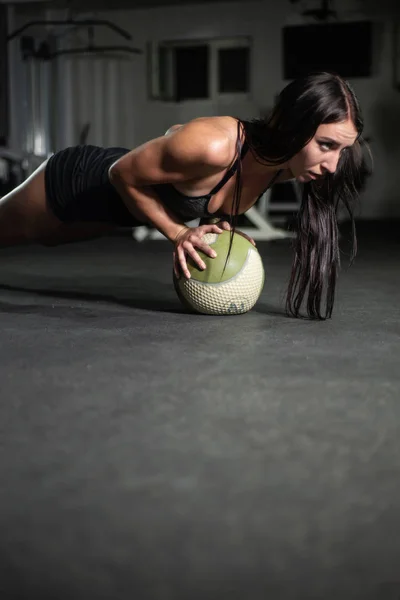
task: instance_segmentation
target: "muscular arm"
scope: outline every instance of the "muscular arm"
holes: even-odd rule
[[[185,226],[179,218],[160,202],[158,195],[150,187],[129,185],[113,168],[110,172],[110,181],[114,186],[127,207],[134,217],[144,223],[156,228],[171,242],[175,241],[179,233]]]
[[[110,167],[110,180],[133,215],[137,218],[152,225],[173,242],[184,226],[180,219],[164,206],[150,186],[162,183],[178,183],[198,179],[223,170],[231,163],[234,152],[234,143],[225,132],[213,125],[203,122],[193,121],[166,136],[154,139],[131,151]]]

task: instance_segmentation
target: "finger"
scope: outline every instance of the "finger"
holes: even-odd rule
[[[203,234],[202,232],[202,236],[203,235],[206,233],[215,233],[219,234],[223,232],[223,229],[220,228],[219,225],[214,224],[211,224],[207,225],[201,226]]]
[[[201,258],[195,248],[207,249],[212,252],[210,247],[204,242],[199,238],[193,238],[190,242],[188,241],[183,242],[182,246],[183,246],[184,253],[188,254],[195,264],[202,270],[206,268],[206,265]]]
[[[193,261],[197,266],[198,268],[202,270],[206,269],[206,265],[194,247],[192,245],[192,247],[186,250],[188,254]]]
[[[178,246],[177,250],[178,258],[178,263],[182,273],[185,277],[186,279],[190,279],[190,272],[187,266],[185,251],[182,247],[183,246]]]
[[[227,221],[223,221],[219,223],[219,226],[223,229],[227,231],[229,231],[231,230],[231,226],[229,222]]]
[[[188,253],[200,268],[205,269],[206,265],[205,264],[195,250],[196,248],[202,251],[203,253],[212,258],[215,258],[217,255],[216,251],[209,246],[203,239],[204,234],[200,233],[198,234],[194,234],[187,240],[182,243],[182,248],[183,246],[185,252]],[[194,249],[195,255],[192,254]],[[219,231],[222,233],[222,230]]]
[[[195,243],[196,248],[208,256],[214,259],[217,255],[216,251],[207,244],[200,239]],[[204,267],[201,268],[206,268],[206,266],[201,259],[197,253],[196,250],[194,250],[199,258]]]
[[[256,245],[254,240],[248,236],[244,234],[242,234],[245,239],[247,239],[251,244],[255,246]]]
[[[246,234],[240,231],[236,230],[236,232],[239,236],[240,235],[249,241],[252,245],[256,246],[256,244],[254,240]]]

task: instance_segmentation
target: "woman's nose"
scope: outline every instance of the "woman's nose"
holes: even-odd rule
[[[327,157],[321,164],[322,169],[329,172],[330,173],[335,173],[338,163],[340,156],[339,152],[335,152],[330,155],[328,159]]]

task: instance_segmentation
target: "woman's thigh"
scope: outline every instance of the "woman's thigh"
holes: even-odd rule
[[[112,223],[87,222],[72,222],[65,223],[61,221],[53,214],[46,201],[45,182],[44,172],[47,160],[20,185],[7,195],[0,199],[0,247],[33,243],[37,243],[52,246],[79,241],[83,241],[104,235],[116,228]]]

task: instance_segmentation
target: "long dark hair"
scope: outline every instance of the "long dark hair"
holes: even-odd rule
[[[357,251],[357,243],[353,207],[362,185],[361,177],[363,157],[362,144],[363,121],[358,101],[349,83],[335,73],[319,72],[295,80],[285,87],[278,97],[274,108],[267,119],[240,120],[249,147],[256,159],[266,165],[279,165],[291,159],[312,139],[321,124],[342,122],[350,118],[358,133],[357,142],[342,152],[335,173],[326,175],[323,179],[303,184],[303,197],[297,220],[297,234],[294,246],[294,256],[287,294],[286,310],[289,315],[299,318],[302,304],[306,300],[307,317],[314,319],[325,319],[331,317],[334,303],[336,283],[340,260],[338,237],[337,211],[341,202],[346,208],[350,217],[352,228],[352,247],[350,259],[352,263]],[[240,200],[241,180],[241,165],[239,165],[232,207],[232,225],[234,230],[236,226]],[[325,311],[322,310],[324,288],[325,292]],[[238,152],[240,148],[240,140],[238,136]]]

